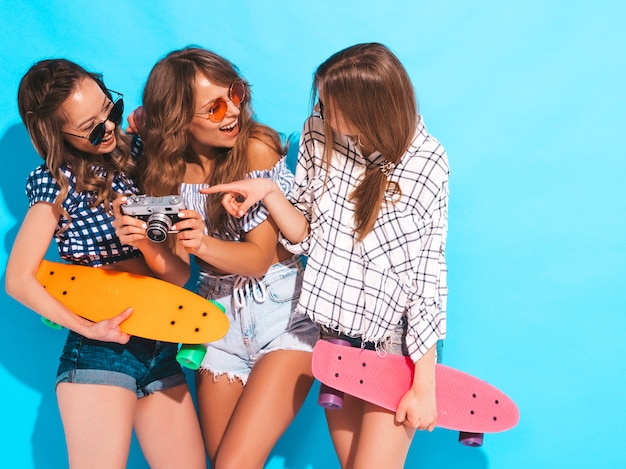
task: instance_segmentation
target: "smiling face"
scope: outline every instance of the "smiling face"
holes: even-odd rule
[[[71,145],[81,151],[92,154],[106,154],[112,152],[116,145],[115,124],[107,119],[113,104],[103,91],[93,79],[86,77],[78,82],[75,90],[61,106],[60,113],[64,120],[63,129],[63,138]],[[105,133],[101,142],[97,145],[92,145],[87,138],[81,138],[80,136],[88,137],[93,128],[104,121],[105,126]]]
[[[208,156],[214,154],[216,148],[232,148],[235,144],[239,131],[239,121],[240,109],[229,98],[229,86],[222,85],[211,81],[201,73],[197,73],[194,85],[195,105],[195,114],[188,129],[189,139],[192,147],[198,155]],[[226,99],[227,107],[226,114],[222,121],[215,123],[208,119],[208,111],[217,98]]]

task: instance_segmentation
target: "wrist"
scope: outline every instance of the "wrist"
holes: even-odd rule
[[[203,235],[201,241],[198,246],[198,247],[193,254],[200,259],[206,263],[211,264],[209,257],[210,251],[210,244],[212,238],[206,235]]]

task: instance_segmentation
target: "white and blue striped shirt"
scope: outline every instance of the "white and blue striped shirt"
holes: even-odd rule
[[[211,235],[224,240],[233,241],[240,241],[244,238],[245,234],[259,225],[267,219],[269,212],[263,203],[259,202],[252,207],[242,218],[228,217],[225,231],[217,233],[211,233]],[[253,171],[248,174],[246,178],[268,178],[275,182],[286,196],[289,196],[294,184],[294,174],[287,168],[285,156],[270,169]],[[180,192],[187,207],[201,214],[204,220],[207,221],[206,210],[206,195],[199,192],[200,189],[207,188],[211,185],[205,183],[197,184],[181,183]],[[210,230],[209,227],[205,227],[205,234],[209,235]]]

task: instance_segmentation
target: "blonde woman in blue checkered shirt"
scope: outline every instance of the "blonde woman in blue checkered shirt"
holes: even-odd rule
[[[333,55],[316,70],[313,87],[314,96],[318,98],[314,113],[306,122],[301,136],[295,189],[289,201],[269,179],[255,179],[217,186],[201,192],[224,193],[223,204],[232,215],[242,216],[251,205],[262,199],[281,230],[284,244],[289,250],[309,255],[297,312],[310,317],[321,326],[323,339],[342,338],[362,347],[410,356],[416,364],[415,380],[395,413],[346,395],[342,409],[326,411],[331,436],[342,467],[402,468],[415,430],[432,430],[436,424],[435,379],[436,343],[445,337],[446,281],[445,246],[447,231],[448,178],[449,172],[446,152],[436,139],[429,135],[419,114],[411,80],[397,57],[384,45],[373,43],[355,45]]]
[[[153,468],[181,467],[203,469],[206,465],[201,432],[192,399],[181,368],[175,359],[178,345],[130,336],[121,331],[119,325],[133,313],[131,309],[110,312],[116,317],[95,323],[82,318],[51,296],[37,280],[36,273],[53,237],[56,241],[60,255],[65,261],[75,264],[155,276],[183,286],[190,274],[188,267],[168,250],[155,243],[136,248],[123,244],[115,233],[111,203],[118,193],[138,193],[133,177],[135,164],[141,153],[139,141],[124,134],[119,127],[123,112],[122,96],[106,88],[100,77],[65,59],[51,59],[35,63],[21,80],[18,93],[19,112],[34,145],[44,162],[29,174],[26,189],[29,207],[12,249],[6,271],[6,291],[24,305],[68,330],[57,373],[56,393],[66,439],[69,466],[73,468],[125,468],[134,430],[148,464]]]

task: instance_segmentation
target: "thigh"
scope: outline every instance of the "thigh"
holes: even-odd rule
[[[202,370],[195,373],[196,391],[196,397],[200,422],[206,450],[213,465],[216,455],[229,422],[244,388],[243,383],[238,378],[230,378],[225,374],[215,376],[209,372]]]
[[[105,385],[69,383],[60,383],[57,387],[57,398],[66,438],[69,463],[72,468],[125,468],[126,466],[132,433],[133,417],[137,400],[135,393],[121,387]]]
[[[325,413],[329,431],[334,448],[342,468],[353,467],[353,463],[361,430],[364,408],[364,402],[349,395],[344,395],[342,409],[326,409]]]
[[[302,351],[282,350],[267,353],[255,364],[229,424],[218,453],[218,467],[231,467],[262,468],[273,447],[295,417],[305,400],[313,382],[311,370],[311,353]]]
[[[404,465],[412,439],[416,430],[395,422],[395,413],[366,402],[363,405],[363,418],[355,453],[354,466],[361,468],[378,468],[383,467],[391,469],[402,469]]]
[[[160,468],[183,467],[190,469],[206,469],[206,457],[198,419],[189,389],[186,384],[153,393],[138,400],[134,423],[137,437],[145,457],[151,468],[156,469]]]

